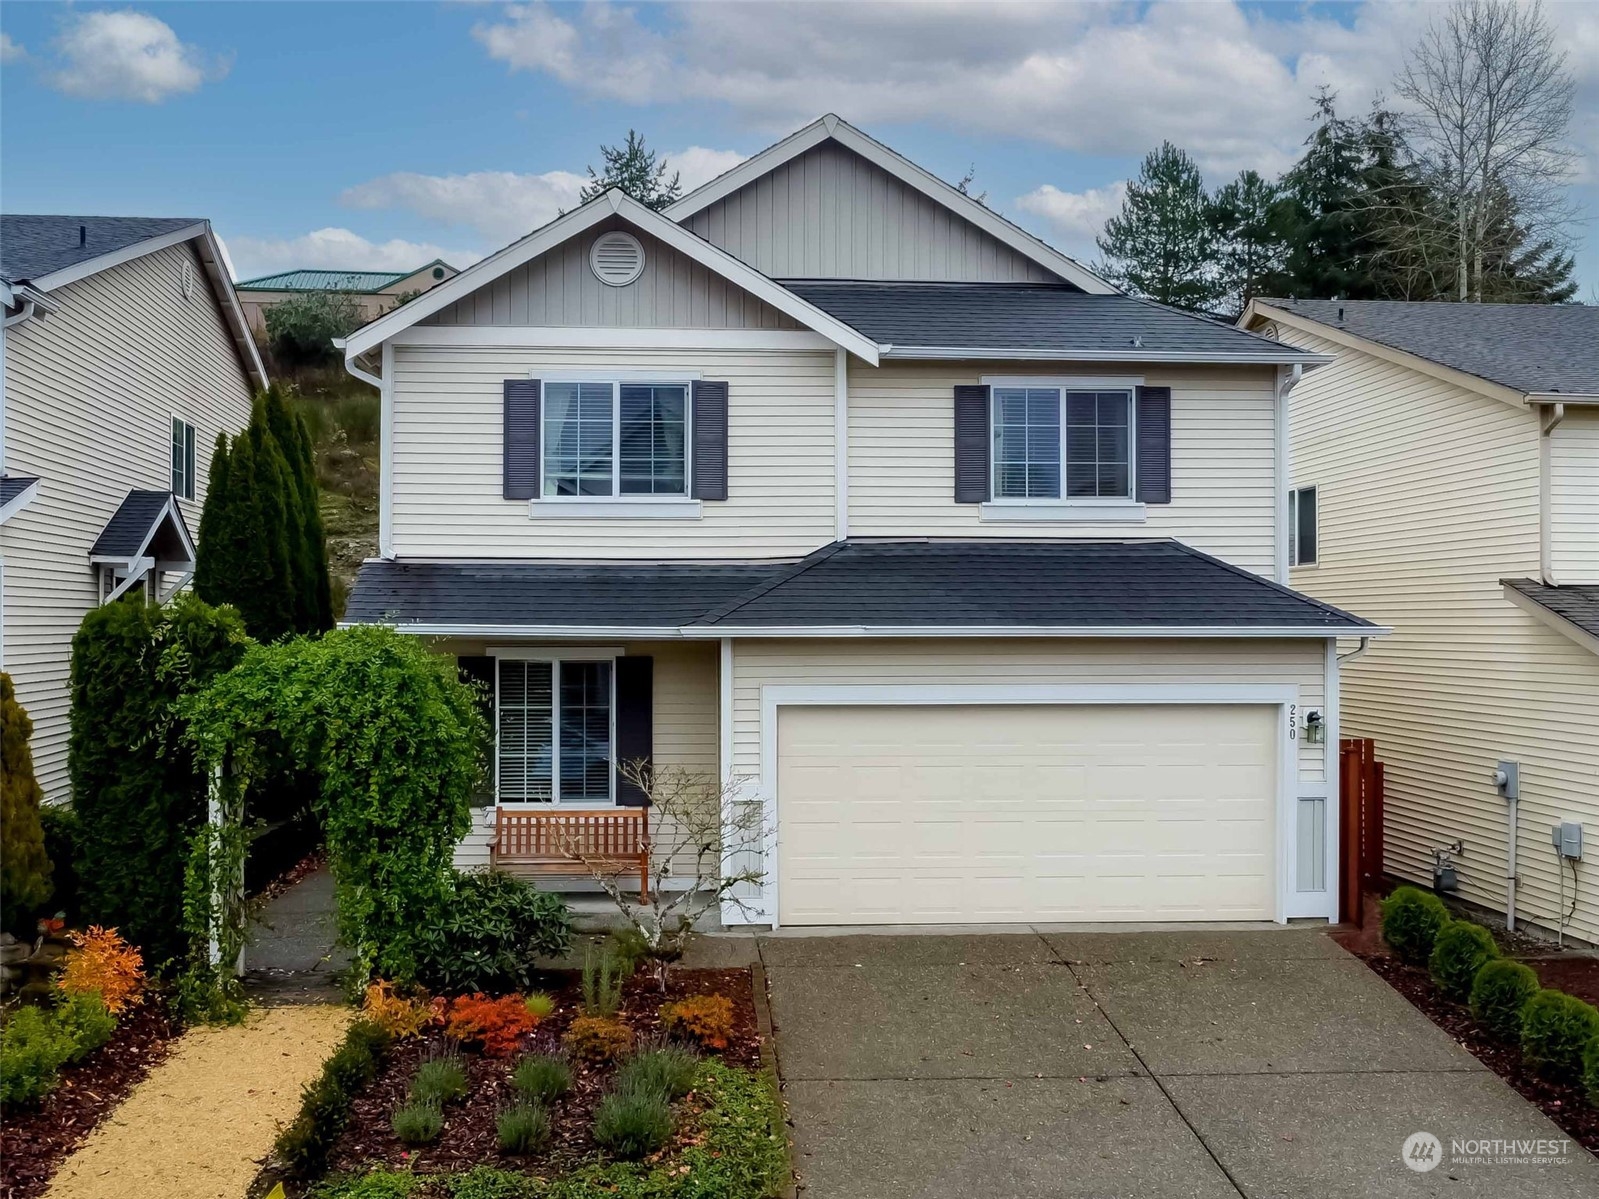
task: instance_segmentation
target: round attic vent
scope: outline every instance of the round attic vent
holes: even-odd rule
[[[619,287],[627,285],[638,279],[645,265],[644,250],[637,238],[628,232],[614,231],[603,234],[594,241],[589,258],[591,267],[597,278],[607,285]]]

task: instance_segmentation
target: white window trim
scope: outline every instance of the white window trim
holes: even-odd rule
[[[1319,563],[1321,542],[1320,525],[1319,485],[1312,483],[1292,485],[1288,491],[1288,563],[1290,570],[1315,568]],[[1307,490],[1315,493],[1313,534],[1315,542],[1315,556],[1307,561],[1299,560],[1300,545],[1298,515],[1299,495]]]
[[[616,659],[624,654],[622,647],[487,647],[486,655],[494,659],[494,806],[520,810],[601,810],[618,808],[614,752],[616,741]],[[500,795],[500,665],[502,661],[551,663],[551,799],[547,802],[524,800],[503,800]],[[565,802],[560,797],[560,724],[561,719],[560,676],[561,664],[567,661],[588,663],[603,661],[610,663],[609,740],[613,752],[612,767],[608,772],[609,801],[604,803],[591,800]]]
[[[618,371],[612,372],[573,371],[550,375],[540,381],[539,432],[540,461],[537,493],[530,503],[530,516],[554,516],[556,507],[564,510],[558,515],[620,518],[665,519],[699,519],[699,501],[693,498],[693,383],[699,379],[699,373]],[[545,496],[549,440],[547,436],[545,397],[551,384],[608,384],[611,388],[611,458],[612,490],[609,496]],[[684,388],[684,488],[682,493],[625,495],[621,493],[620,414],[620,390],[624,383]],[[612,505],[631,505],[628,511],[610,511]]]
[[[170,457],[176,426],[182,425],[186,431],[186,441],[184,450],[186,491],[174,486],[169,487],[179,499],[193,501],[197,495],[198,453],[199,446],[198,427],[181,414],[170,413],[168,445]],[[175,484],[177,480],[169,462],[169,483]],[[187,441],[192,441],[192,451]]]
[[[1145,384],[1143,376],[981,376],[979,382],[989,388],[988,431],[988,454],[991,498],[979,507],[979,519],[986,523],[1030,522],[1093,523],[1140,523],[1148,519],[1144,506],[1136,501],[1137,489],[1137,389]],[[1000,497],[994,494],[998,464],[995,457],[994,418],[994,393],[996,388],[1052,388],[1058,391],[1059,425],[1058,466],[1061,495],[1054,497]],[[1068,391],[1125,391],[1128,395],[1128,490],[1126,496],[1067,497],[1067,442],[1066,399]],[[1036,514],[1022,509],[1037,509]]]

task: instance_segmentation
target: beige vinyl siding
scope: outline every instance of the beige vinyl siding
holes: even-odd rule
[[[1548,828],[1563,818],[1599,828],[1599,658],[1547,628],[1503,597],[1500,577],[1537,577],[1539,569],[1539,435],[1536,415],[1319,337],[1283,328],[1284,341],[1337,356],[1337,362],[1310,372],[1292,395],[1293,483],[1317,485],[1320,517],[1319,565],[1292,570],[1292,586],[1396,629],[1342,671],[1342,732],[1372,738],[1386,769],[1386,867],[1402,877],[1430,883],[1434,850],[1459,839],[1465,847],[1457,862],[1464,898],[1504,911],[1507,809],[1489,780],[1497,760],[1521,763],[1518,906],[1522,917],[1554,927],[1559,880]],[[1599,940],[1599,895],[1589,866],[1578,866],[1578,906],[1569,931],[1587,940]]]
[[[1148,367],[1124,364],[960,363],[887,362],[875,369],[851,360],[849,380],[849,481],[851,534],[858,536],[1061,537],[1091,538],[1172,537],[1269,578],[1274,570],[1276,457],[1275,374],[1272,368]],[[1055,377],[1123,377],[1141,375],[1147,385],[1172,387],[1172,504],[1148,506],[1144,524],[989,523],[981,520],[979,506],[953,502],[953,387],[993,375]]]
[[[684,220],[685,227],[766,274],[778,278],[832,278],[967,281],[1059,281],[1052,273],[843,146],[828,141],[806,152]]]
[[[1298,640],[974,639],[860,639],[735,640],[733,648],[733,773],[741,780],[761,779],[761,687],[773,685],[865,685],[1190,684],[1203,683],[1291,685],[1298,687],[1302,708],[1323,707],[1325,690],[1325,642],[1317,639]],[[1300,743],[1300,780],[1307,794],[1321,794],[1325,767],[1324,747]]]
[[[758,329],[794,330],[802,327],[792,318],[618,217],[613,217],[488,283],[421,322],[431,325]],[[645,252],[645,269],[635,282],[619,287],[602,283],[591,269],[589,255],[595,239],[616,228],[637,236]]]
[[[1599,411],[1569,408],[1563,421],[1551,432],[1549,450],[1551,568],[1555,583],[1566,584],[1599,584]]]
[[[834,465],[834,354],[822,351],[633,350],[399,347],[394,351],[393,540],[397,557],[523,558],[545,556],[604,558],[761,557],[802,554],[833,539],[835,524]],[[729,384],[728,500],[704,502],[700,520],[632,520],[530,517],[528,502],[502,499],[502,384],[506,378],[555,377],[562,368],[587,372],[660,370],[664,379],[688,370]]]
[[[170,422],[174,414],[196,425],[196,498],[180,503],[191,534],[197,533],[216,433],[236,430],[248,422],[250,391],[225,321],[191,247],[179,244],[136,259],[58,289],[50,297],[56,312],[12,326],[5,334],[6,472],[42,478],[35,502],[0,527],[0,556],[4,562],[4,664],[35,724],[32,746],[36,772],[50,802],[69,799],[67,766],[70,643],[83,617],[98,601],[97,581],[86,556],[90,547],[129,489],[166,489],[171,485]],[[194,274],[191,299],[183,299],[180,280],[186,263]]]

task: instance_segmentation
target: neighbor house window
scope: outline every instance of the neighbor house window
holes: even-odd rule
[[[688,385],[684,383],[582,382],[548,381],[543,386],[543,498],[581,497],[688,496]]]
[[[1316,564],[1318,552],[1318,510],[1317,489],[1314,485],[1291,489],[1288,498],[1289,552],[1289,564],[1293,566]]]
[[[182,499],[195,499],[196,475],[196,430],[194,426],[174,416],[171,421],[171,490]]]
[[[607,805],[613,803],[613,662],[607,661],[501,659],[497,666],[496,739],[498,800],[505,803],[562,803]]]
[[[992,390],[993,494],[996,499],[1025,500],[1054,499],[1130,499],[1133,493],[1132,467],[1133,399],[1131,389],[1083,390],[1052,386],[995,386]]]

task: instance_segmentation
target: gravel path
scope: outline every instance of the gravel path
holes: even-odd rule
[[[170,1057],[147,1077],[63,1165],[46,1194],[46,1199],[122,1199],[134,1195],[159,1195],[166,1199],[240,1199],[275,1138],[278,1122],[287,1122],[297,1110],[301,1086],[315,1076],[343,1035],[354,1013],[348,1008],[319,1004],[256,1009],[241,1027],[193,1029],[180,1039]]]

